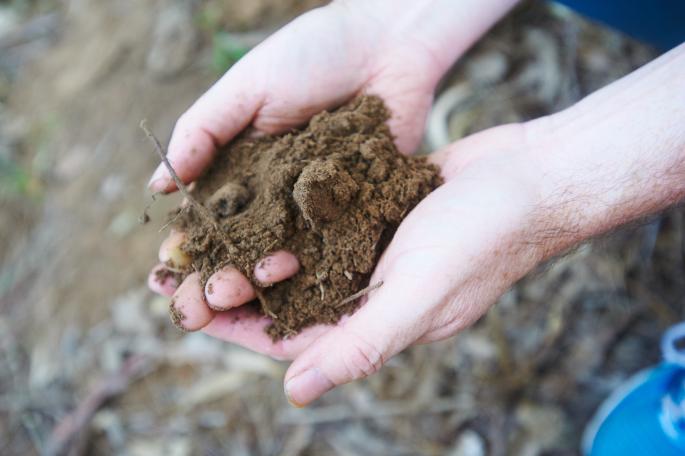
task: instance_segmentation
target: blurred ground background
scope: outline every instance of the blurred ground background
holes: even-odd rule
[[[137,124],[144,117],[161,137],[168,137],[177,116],[214,81],[220,72],[278,25],[319,2],[288,0],[149,0],[12,0],[0,4],[0,454],[28,455],[56,449],[76,429],[70,454],[187,455],[576,455],[584,425],[604,396],[631,374],[659,360],[658,341],[663,328],[683,317],[684,268],[683,211],[677,210],[585,246],[547,266],[518,284],[473,328],[448,341],[407,350],[371,379],[343,387],[304,411],[291,408],[283,398],[281,381],[286,365],[197,334],[181,335],[168,322],[166,301],[146,291],[145,279],[163,235],[156,232],[173,199],[155,205],[151,214],[155,222],[141,227],[136,220],[149,200],[144,186],[157,161]],[[499,123],[523,120],[559,110],[655,57],[655,51],[587,21],[564,9],[539,2],[523,5],[464,57],[443,84],[429,125],[426,149]]]

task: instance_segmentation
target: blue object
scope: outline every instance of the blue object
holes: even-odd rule
[[[650,44],[665,52],[685,41],[685,0],[557,0],[557,2],[565,5],[587,16]]]
[[[583,453],[589,456],[680,456],[685,455],[685,353],[677,344],[685,340],[685,322],[668,329],[662,340],[663,363],[653,368],[636,374],[606,400],[588,426],[583,437]]]

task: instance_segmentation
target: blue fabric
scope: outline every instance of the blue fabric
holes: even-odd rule
[[[584,15],[610,26],[636,38],[651,44],[661,50],[666,51],[685,41],[685,0],[557,0],[557,2],[565,5]]]
[[[586,448],[589,456],[683,456],[685,452],[685,437],[681,433],[676,440],[667,436],[660,422],[664,397],[671,392],[681,392],[684,372],[682,367],[666,364],[662,364],[650,372],[638,374],[634,379],[635,383],[628,392],[616,391],[624,397],[611,397],[607,404],[612,407],[608,415],[604,417],[595,435],[591,436],[590,448]]]

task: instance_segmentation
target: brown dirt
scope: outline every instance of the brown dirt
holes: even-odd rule
[[[165,269],[161,268],[163,269],[158,269],[155,273],[155,280],[162,284],[168,280],[171,279],[179,283],[183,277],[183,274],[169,269]]]
[[[182,323],[186,318],[185,314],[174,305],[175,303],[173,297],[169,306],[169,310],[170,318],[175,327],[183,331],[185,331],[184,327]]]
[[[176,223],[189,236],[183,248],[193,259],[190,269],[199,271],[204,282],[212,273],[229,264],[237,267],[250,278],[258,289],[261,312],[274,320],[268,331],[275,340],[294,334],[315,323],[333,324],[344,314],[354,311],[359,304],[343,300],[367,285],[370,273],[403,217],[423,198],[441,183],[437,168],[421,157],[406,157],[398,153],[386,123],[388,113],[379,98],[365,95],[332,113],[324,112],[314,117],[306,129],[281,136],[240,139],[221,151],[215,165],[196,184],[193,196],[213,213],[224,235],[219,236],[196,210],[190,209],[184,212]],[[257,283],[253,275],[255,264],[266,255],[281,248],[295,253],[301,262],[301,271],[291,279],[273,285]]]

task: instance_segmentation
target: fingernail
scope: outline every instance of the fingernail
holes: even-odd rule
[[[152,176],[148,184],[149,189],[154,192],[159,192],[163,191],[167,188],[169,181],[169,177],[165,168],[161,164],[155,171]]]
[[[326,377],[324,376],[318,368],[311,368],[288,380],[285,385],[285,393],[288,400],[294,407],[303,407],[333,388],[334,384]]]
[[[155,193],[164,192],[168,186],[169,181],[166,179],[161,178],[163,179],[159,179],[152,181],[148,184],[148,188],[153,192]]]
[[[273,282],[272,277],[271,271],[269,270],[269,266],[272,260],[272,256],[267,256],[257,263],[254,269],[254,275],[256,280],[262,285],[266,287],[271,286]]]

